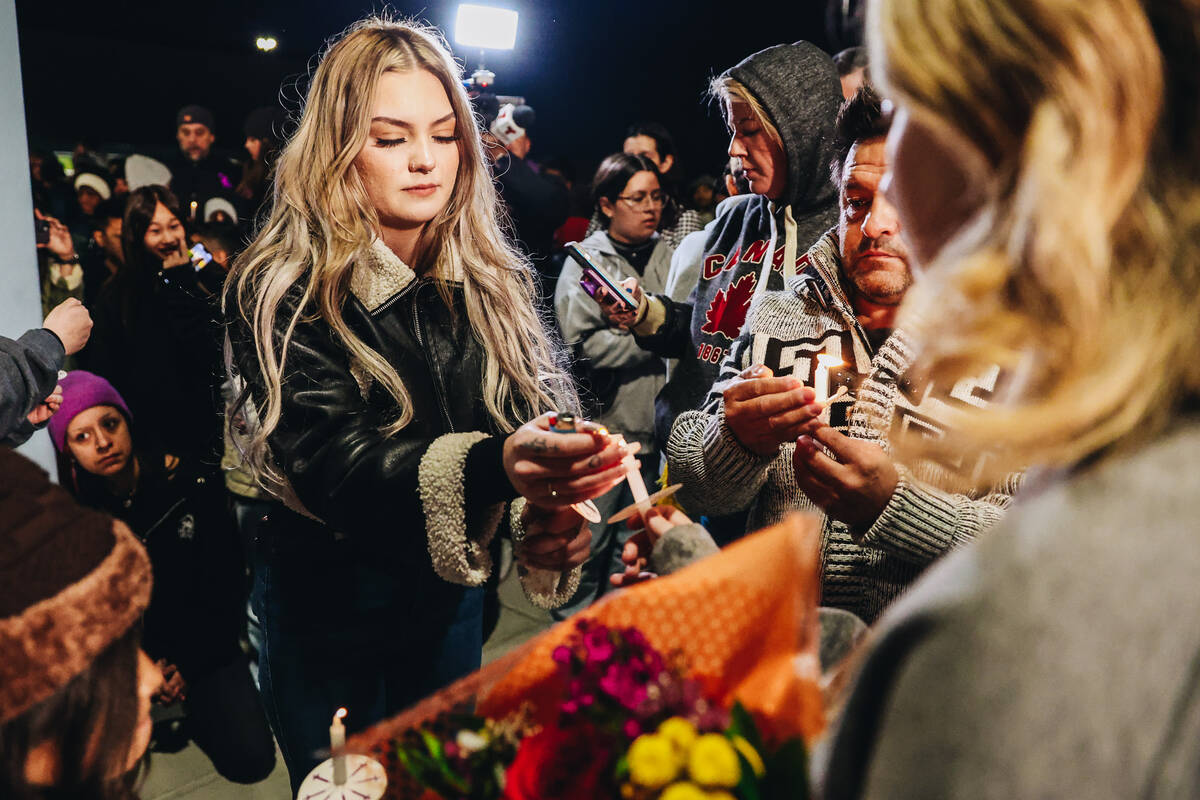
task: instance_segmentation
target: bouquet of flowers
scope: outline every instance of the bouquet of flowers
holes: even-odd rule
[[[356,736],[349,744],[383,762],[389,775],[388,797],[421,800],[542,800],[600,798],[631,800],[765,800],[807,797],[807,746],[825,724],[819,682],[817,605],[820,530],[809,518],[793,517],[680,572],[611,596],[407,711]]]
[[[538,728],[523,711],[498,721],[456,711],[441,715],[432,724],[405,732],[395,744],[396,757],[411,779],[407,796],[479,800],[552,800],[556,798],[620,797],[629,800],[734,800],[805,796],[805,747],[797,737],[768,752],[751,715],[740,704],[726,710],[705,696],[699,683],[688,678],[685,665],[658,652],[637,628],[617,629],[586,619],[577,622],[572,637],[552,653],[566,689],[555,723]]]

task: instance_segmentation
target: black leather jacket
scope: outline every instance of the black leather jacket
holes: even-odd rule
[[[393,365],[412,398],[413,419],[400,433],[386,438],[380,429],[399,413],[395,402],[383,387],[373,383],[364,394],[352,371],[349,355],[314,309],[297,323],[286,355],[282,416],[269,441],[275,462],[306,509],[341,534],[428,562],[425,511],[418,478],[424,456],[439,436],[476,431],[489,435],[468,447],[461,475],[449,475],[444,490],[450,500],[464,503],[468,521],[484,508],[517,496],[501,464],[504,435],[499,433],[482,400],[484,352],[469,323],[461,285],[448,284],[453,313],[431,279],[415,279],[370,310],[350,292],[342,309],[345,321],[365,343]],[[230,334],[236,364],[260,405],[265,396],[255,353],[244,321],[232,320]],[[279,310],[279,329],[288,321],[301,293],[297,285]]]

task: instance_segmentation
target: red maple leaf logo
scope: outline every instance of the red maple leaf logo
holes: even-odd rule
[[[754,293],[757,277],[753,272],[744,275],[726,289],[719,290],[714,297],[706,313],[706,322],[701,328],[702,332],[710,334],[720,334],[732,341],[740,335]]]

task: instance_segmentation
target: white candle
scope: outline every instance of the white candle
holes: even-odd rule
[[[815,370],[813,387],[816,394],[815,401],[823,404],[829,400],[829,375],[830,369],[840,366],[844,363],[840,358],[826,353],[822,353],[817,356],[817,366]]]
[[[635,503],[642,512],[648,511],[651,506],[648,492],[636,461],[633,457],[629,456],[627,460],[627,482],[631,490]]]
[[[330,729],[330,745],[333,767],[333,781],[335,785],[344,785],[347,778],[346,772],[345,745],[346,730],[342,720],[347,714],[347,709],[343,707],[335,712]]]

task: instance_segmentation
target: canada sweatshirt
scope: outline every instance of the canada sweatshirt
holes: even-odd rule
[[[750,56],[725,73],[741,83],[762,105],[782,137],[788,180],[780,197],[774,201],[758,194],[736,205],[712,227],[702,253],[698,281],[687,303],[680,304],[660,295],[665,314],[651,330],[634,330],[640,345],[665,357],[680,359],[656,401],[656,436],[663,445],[678,413],[698,408],[716,379],[722,359],[741,332],[752,302],[765,290],[782,290],[788,277],[796,273],[795,263],[837,219],[836,192],[828,178],[828,167],[834,150],[834,124],[842,97],[837,72],[830,57],[810,42],[773,46]]]

